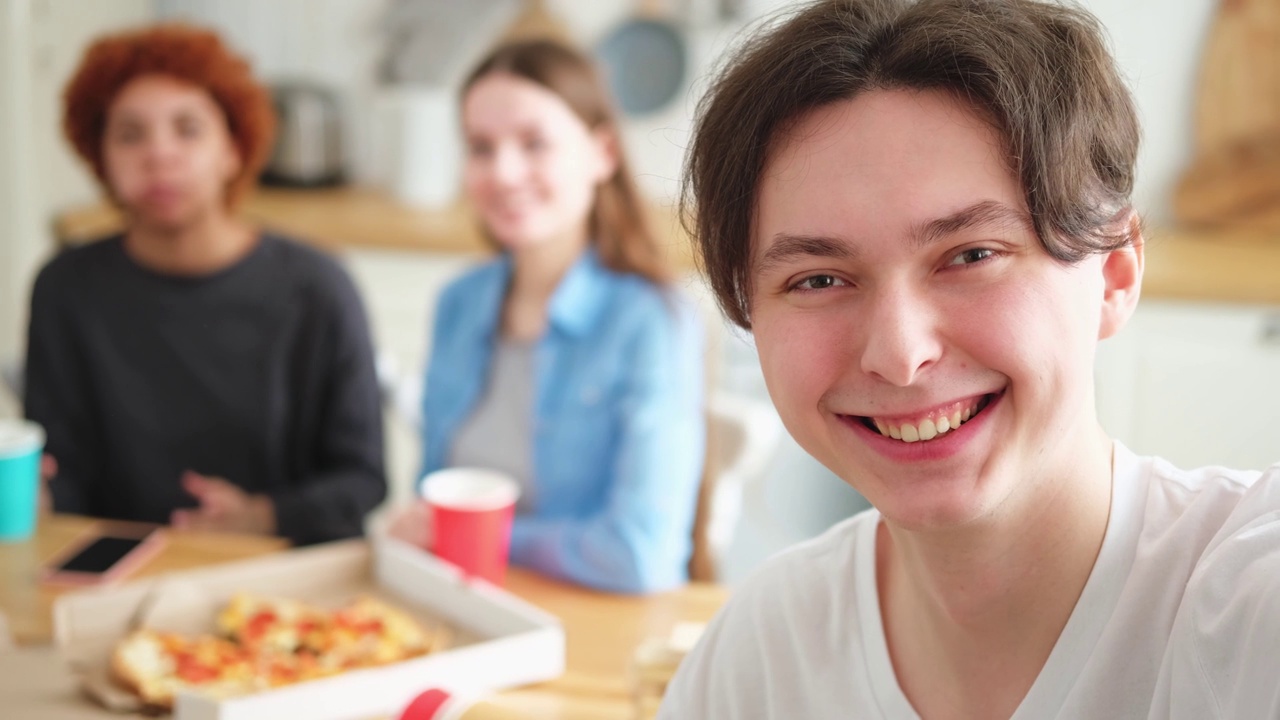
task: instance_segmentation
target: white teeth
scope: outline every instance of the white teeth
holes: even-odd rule
[[[931,440],[939,434],[935,424],[932,420],[926,419],[920,423],[919,430],[919,435],[921,440]]]
[[[914,424],[906,423],[896,425],[884,420],[873,418],[869,418],[881,435],[906,442],[927,441],[957,429],[975,415],[983,405],[983,401],[980,399],[964,408],[953,410],[950,415],[944,414],[937,418],[927,417]]]

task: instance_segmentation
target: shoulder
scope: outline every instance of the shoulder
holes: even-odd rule
[[[354,279],[340,259],[326,251],[289,237],[264,231],[262,239],[264,258],[271,270],[265,274],[269,282],[285,284],[288,292],[299,294],[306,299],[311,309],[325,316],[353,320],[364,317],[364,303]]]
[[[1238,499],[1225,515],[1191,574],[1179,610],[1171,645],[1190,655],[1180,659],[1208,689],[1206,695],[1214,699],[1225,717],[1270,716],[1270,712],[1255,714],[1261,707],[1280,708],[1280,694],[1273,677],[1275,648],[1280,646],[1280,464],[1261,473],[1244,475],[1240,482],[1219,480],[1216,484],[1237,490]]]
[[[1272,629],[1280,629],[1280,575],[1280,463],[1263,472],[1228,474],[1216,469],[1204,492],[1230,493],[1233,501],[1224,513],[1192,574],[1187,590],[1187,598],[1198,605],[1214,606],[1234,598],[1253,602],[1265,599],[1261,597],[1247,598],[1263,588],[1267,589],[1265,601],[1274,611]]]
[[[350,274],[340,261],[333,255],[326,251],[286,236],[271,232],[264,232],[262,236],[263,248],[269,263],[277,266],[286,272],[288,276],[309,286],[321,288],[345,288],[353,286]]]
[[[670,358],[682,357],[701,350],[705,333],[696,304],[686,292],[674,283],[657,283],[638,275],[603,269],[605,286],[609,289],[594,321],[596,338],[620,341],[629,349]]]
[[[878,514],[872,511],[861,513],[834,525],[824,533],[773,555],[745,580],[727,609],[738,603],[769,614],[776,612],[798,612],[811,619],[817,619],[847,600],[851,601],[853,570],[862,543],[868,536],[866,525],[878,522]]]
[[[446,283],[439,292],[432,312],[437,333],[452,334],[458,327],[488,322],[492,319],[484,316],[495,315],[500,311],[501,300],[509,273],[509,266],[501,255],[467,269]]]
[[[80,289],[83,284],[110,272],[114,260],[121,255],[122,238],[117,235],[73,247],[59,252],[44,265],[37,276],[35,286],[37,292],[49,293],[72,288]]]
[[[670,717],[754,716],[768,700],[804,687],[813,688],[814,679],[847,672],[850,653],[858,653],[857,558],[869,551],[861,546],[873,533],[879,516],[870,510],[838,524],[819,537],[790,548],[765,561],[733,594],[679,670],[669,694],[669,706],[664,706]]]
[[[634,273],[624,273],[602,268],[603,274],[612,290],[610,299],[615,308],[639,318],[662,322],[670,322],[693,314],[695,309],[691,298],[674,282],[659,283]]]
[[[1258,561],[1274,562],[1280,559],[1280,463],[1265,471],[1244,471],[1215,466],[1183,470],[1160,458],[1141,458],[1149,478],[1144,510],[1142,548],[1149,562],[1175,563],[1187,570],[1177,574],[1186,581],[1186,598],[1228,590],[1246,569]]]
[[[480,263],[466,270],[445,284],[440,292],[440,302],[454,301],[478,290],[490,288],[502,283],[508,274],[502,257],[496,257]]]

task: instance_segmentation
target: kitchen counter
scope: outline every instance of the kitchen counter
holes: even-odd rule
[[[469,207],[462,203],[440,210],[429,210],[410,206],[381,191],[365,188],[290,190],[262,188],[246,200],[242,209],[247,218],[264,226],[330,249],[367,249],[414,250],[447,253],[485,254],[491,251]],[[54,222],[55,237],[62,246],[78,244],[118,231],[122,224],[121,214],[106,202],[64,212]],[[648,208],[650,221],[661,245],[668,249],[668,261],[673,267],[686,268],[693,267],[687,237],[680,228],[674,208],[653,205]]]
[[[1142,293],[1145,298],[1173,300],[1280,305],[1280,237],[1265,236],[1253,231],[1199,231],[1168,229],[1154,229],[1147,232],[1146,266]]]
[[[344,188],[319,190],[262,189],[245,202],[244,214],[258,223],[331,249],[373,248],[475,254],[490,252],[469,209],[463,203],[439,212],[410,207],[377,190]],[[1280,238],[1247,231],[1196,231],[1156,228],[1149,230],[1143,296],[1156,299],[1280,305]],[[83,242],[119,229],[121,222],[119,213],[105,203],[64,213],[55,223],[55,234],[64,245]],[[674,267],[693,268],[691,247],[672,207],[650,207],[652,224]]]

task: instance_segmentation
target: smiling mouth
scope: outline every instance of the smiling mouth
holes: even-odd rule
[[[868,428],[884,437],[906,443],[925,442],[939,438],[959,428],[984,411],[999,394],[995,392],[939,408],[926,415],[912,419],[896,418],[890,419],[862,416],[850,416]]]

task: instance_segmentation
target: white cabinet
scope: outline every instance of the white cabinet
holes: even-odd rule
[[[1280,461],[1280,306],[1267,307],[1143,301],[1129,326],[1117,338],[1104,342],[1098,357],[1098,411],[1105,428],[1137,453],[1159,455],[1184,468],[1215,464],[1257,470]]]

